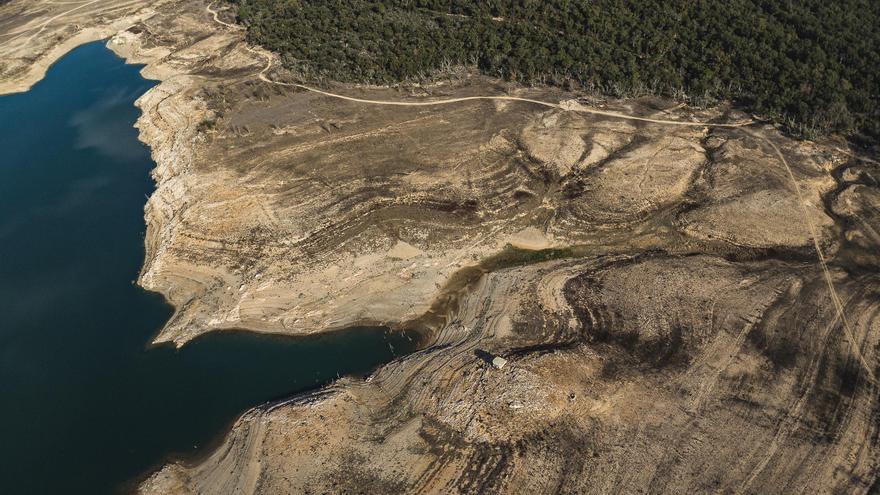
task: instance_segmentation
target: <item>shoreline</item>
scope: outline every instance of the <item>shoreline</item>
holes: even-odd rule
[[[538,111],[498,100],[426,110],[388,103],[395,95],[385,89],[364,90],[355,98],[274,84],[237,31],[219,31],[204,4],[170,3],[150,27],[165,36],[125,29],[108,37],[107,47],[128,64],[142,64],[141,75],[159,82],[138,99],[138,137],[151,151],[155,189],[144,206],[144,259],[136,284],[160,295],[175,312],[147,346],[176,346],[233,332],[271,339],[328,339],[364,320],[425,329],[427,343],[372,370],[367,381],[347,377],[244,410],[193,458],[170,456],[125,486],[147,493],[226,493],[237,490],[414,492],[556,490],[693,491],[705,486],[775,492],[801,484],[835,492],[876,478],[874,415],[879,408],[871,368],[879,353],[877,273],[853,274],[837,253],[865,245],[864,263],[877,265],[870,212],[879,197],[864,163],[855,164],[821,143],[792,141],[768,125],[753,133],[720,128],[665,127],[554,108]],[[649,117],[665,111],[662,100],[609,103],[611,112]],[[668,116],[695,122],[724,115],[719,109],[674,108]],[[496,87],[476,79],[453,89],[453,97],[472,98]],[[513,93],[538,102],[557,95],[524,88]],[[781,260],[779,253],[804,253]]]
[[[49,66],[75,46],[105,38],[106,46],[127,64],[142,65],[141,76],[159,82],[136,101],[141,114],[136,123],[138,139],[149,148],[155,165],[150,172],[156,188],[145,206],[144,260],[137,281],[143,289],[160,294],[175,311],[166,325],[157,331],[153,343],[173,342],[178,348],[202,333],[227,329],[241,329],[266,334],[303,335],[373,324],[399,327],[435,318],[440,303],[447,295],[447,286],[464,270],[477,269],[501,252],[505,243],[520,242],[523,248],[533,250],[552,245],[565,246],[566,242],[550,242],[531,227],[506,239],[496,239],[495,244],[473,249],[473,259],[461,261],[468,251],[453,259],[447,270],[428,272],[427,276],[440,282],[436,289],[418,286],[419,293],[410,300],[408,310],[403,304],[364,314],[338,308],[354,301],[355,288],[347,287],[348,292],[315,294],[312,311],[297,311],[299,305],[261,318],[241,316],[243,300],[253,285],[267,285],[244,275],[232,273],[224,267],[212,267],[196,262],[179,263],[170,267],[165,251],[178,235],[177,224],[187,212],[192,190],[199,185],[187,180],[189,169],[198,157],[205,136],[198,130],[199,120],[212,118],[213,112],[197,93],[207,87],[202,78],[211,78],[192,71],[187,62],[192,46],[185,46],[186,57],[174,61],[178,49],[172,44],[146,47],[144,37],[128,29],[159,14],[154,8],[144,7],[103,27],[87,27],[53,47],[28,69],[27,75],[12,82],[0,83],[0,92],[25,90],[41,79]],[[211,2],[207,7],[194,6],[201,16],[196,27],[200,34],[231,51],[241,49],[258,57],[254,59],[235,59],[228,62],[230,72],[266,64],[252,75],[263,83],[277,85],[265,74],[272,66],[273,54],[248,46],[243,31],[219,20]],[[338,99],[381,104],[422,106],[484,98],[480,96],[464,96],[449,100],[404,102],[348,97],[294,84],[297,88]],[[676,122],[582,108],[573,104],[555,104],[562,111],[582,111],[604,117],[691,126],[696,122]],[[266,296],[253,295],[250,312],[261,312],[270,302],[258,298],[283,297],[292,305],[292,298],[277,293],[298,290],[296,285],[280,284],[276,292]],[[517,235],[530,230],[538,233],[537,241],[516,239]],[[244,80],[239,74],[215,78],[214,82]],[[536,99],[505,96],[500,98],[550,104]],[[702,126],[709,128],[742,125],[706,123]],[[203,306],[207,296],[217,300],[212,306]],[[425,285],[415,277],[403,284]],[[322,319],[321,314],[334,316],[333,322]],[[401,251],[420,250],[407,244]],[[810,223],[810,211],[804,210],[804,218]],[[247,291],[239,296],[232,287]],[[226,285],[227,291],[209,287]],[[728,242],[735,245],[736,238],[727,237]],[[793,183],[797,189],[797,181],[792,174]],[[346,278],[336,284],[344,286]]]
[[[226,238],[181,240],[181,224],[188,215],[199,216],[204,208],[199,202],[210,204],[218,200],[206,192],[193,193],[204,186],[205,177],[192,173],[191,168],[201,165],[203,149],[210,143],[198,125],[216,114],[200,92],[219,84],[268,84],[266,54],[247,45],[242,31],[211,20],[211,9],[195,5],[185,27],[197,34],[195,43],[177,47],[173,41],[147,46],[143,33],[128,32],[128,27],[157,14],[152,8],[114,22],[111,26],[78,33],[45,55],[46,62],[72,46],[89,41],[99,34],[105,35],[107,47],[128,64],[140,64],[142,76],[159,82],[135,102],[142,115],[137,119],[138,139],[149,148],[155,165],[151,172],[156,188],[145,205],[144,261],[138,276],[138,286],[161,295],[175,311],[165,326],[157,331],[152,343],[172,342],[178,348],[202,333],[235,328],[267,334],[306,335],[366,324],[397,326],[437,319],[449,290],[448,285],[501,253],[506,244],[518,244],[525,248],[576,245],[568,239],[548,239],[530,225],[525,229],[498,224],[487,233],[479,232],[475,241],[447,253],[431,253],[423,267],[412,268],[425,254],[424,250],[405,243],[393,247],[383,258],[332,254],[322,265],[310,266],[310,260],[302,263],[308,271],[299,282],[282,280],[286,273],[277,273],[270,281],[260,280],[263,268],[247,273],[236,273],[224,265],[211,266],[202,260],[166,254],[170,249],[211,251],[223,248]],[[210,76],[193,70],[204,60],[210,60],[214,46],[234,55],[221,61],[230,75]],[[364,264],[381,262],[385,273],[367,274],[363,282],[347,282],[364,271],[344,267],[362,259]],[[303,304],[294,295],[309,278],[325,279],[330,284],[312,289]],[[223,182],[218,186],[234,185],[236,177],[224,171],[207,178]],[[388,100],[341,97],[357,104],[362,101],[382,102]],[[596,118],[616,118],[620,113],[600,111]],[[473,105],[507,105],[507,101],[483,102]],[[40,65],[27,76],[34,77],[46,70]],[[319,226],[304,237],[324,235]],[[267,204],[257,203],[253,209],[267,210]],[[480,98],[466,94],[454,101]],[[389,297],[379,298],[378,291],[389,291]],[[505,224],[519,223],[519,218],[509,218]],[[245,198],[233,197],[235,202],[247,202]],[[180,29],[172,22],[166,29]],[[418,112],[402,106],[399,111]],[[340,97],[329,93],[318,92],[324,96]],[[431,102],[413,102],[417,107]],[[344,266],[332,273],[333,265]],[[340,108],[351,102],[339,101]],[[614,125],[631,126],[626,121]],[[636,120],[654,120],[635,116]],[[240,71],[255,73],[243,76]]]
[[[394,332],[407,333],[407,322],[423,321],[428,315],[420,314],[412,318],[390,323],[385,319],[365,318],[312,327],[307,331],[291,332],[283,327],[260,325],[254,322],[215,327],[181,339],[177,333],[171,338],[163,337],[172,321],[180,314],[181,304],[160,287],[151,284],[150,268],[157,258],[156,251],[161,228],[150,228],[155,223],[156,209],[150,208],[161,185],[177,175],[180,161],[191,162],[194,149],[190,146],[168,146],[169,142],[176,144],[194,139],[197,135],[193,126],[170,128],[161,126],[152,115],[157,109],[157,94],[165,97],[182,93],[186,88],[177,82],[181,79],[198,80],[184,70],[173,70],[161,60],[169,53],[166,47],[141,48],[139,37],[126,35],[129,28],[155,16],[157,12],[154,8],[145,7],[135,14],[124,17],[102,27],[85,27],[38,56],[37,61],[29,65],[24,75],[9,81],[0,82],[0,96],[28,91],[43,79],[51,66],[77,47],[99,41],[126,64],[140,66],[141,77],[158,82],[136,100],[135,105],[141,112],[134,126],[138,131],[138,139],[149,149],[154,165],[149,172],[153,179],[154,190],[145,204],[144,258],[136,282],[140,289],[159,295],[172,312],[168,322],[156,331],[146,348],[170,344],[179,349],[191,340],[216,332],[243,331],[274,337],[306,337],[343,332],[356,327],[385,327]],[[212,35],[230,35],[245,46],[241,31],[220,29]],[[419,329],[420,340],[428,341],[433,331],[427,328]],[[425,307],[435,307],[429,301]],[[158,48],[158,53],[151,53]]]
[[[40,53],[35,60],[26,67],[23,75],[18,75],[12,80],[0,80],[0,96],[25,92],[44,78],[47,71],[53,64],[77,47],[92,42],[108,39],[129,28],[154,16],[157,12],[152,8],[144,6],[139,13],[118,19],[108,25],[98,26],[90,26],[79,30],[75,35],[67,37],[61,42],[54,45],[47,51]]]
[[[250,414],[256,411],[270,411],[274,408],[300,402],[334,393],[334,389],[343,387],[345,383],[363,381],[367,379],[385,366],[418,351],[422,348],[417,346],[414,350],[394,356],[390,361],[379,363],[364,371],[345,373],[323,383],[317,383],[302,390],[269,398],[260,403],[245,409],[213,434],[209,440],[198,447],[197,451],[188,453],[168,453],[136,476],[128,480],[119,486],[122,493],[138,493],[138,489],[154,475],[168,465],[180,465],[195,467],[209,459],[214,452],[223,445],[230,433]],[[346,329],[339,329],[326,334],[322,333],[307,335],[279,335],[240,329],[217,330],[202,334],[185,345],[198,344],[201,339],[222,338],[222,334],[239,333],[250,338],[292,340],[306,340],[335,337],[339,333],[360,331],[364,328],[353,327]],[[147,349],[164,346],[173,346],[176,353],[182,349],[168,342],[148,344]],[[368,327],[370,331],[381,331],[387,335],[391,330],[386,327]]]

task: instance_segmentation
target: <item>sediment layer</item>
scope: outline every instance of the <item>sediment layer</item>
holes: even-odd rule
[[[222,446],[197,466],[169,465],[142,485],[144,493],[556,493],[669,493],[723,491],[751,493],[776,493],[793,491],[867,493],[877,478],[877,390],[858,363],[829,302],[821,273],[814,263],[767,259],[737,263],[705,255],[682,256],[658,253],[594,257],[507,269],[488,274],[463,301],[462,307],[431,348],[385,366],[367,381],[344,380],[319,394],[253,410],[240,419]],[[834,274],[856,333],[859,348],[873,364],[880,326],[876,274],[852,278],[835,269]],[[508,364],[499,371],[486,362],[485,352],[506,357]]]
[[[59,24],[76,5],[37,8],[16,0],[0,8],[20,18],[0,42],[2,91],[21,90],[34,82],[58,52],[85,39],[109,35],[108,46],[132,63],[145,63],[144,75],[161,81],[138,101],[140,137],[153,151],[157,189],[146,204],[146,260],[138,283],[165,295],[177,311],[156,339],[182,344],[205,332],[232,327],[287,334],[319,332],[366,322],[397,326],[430,321],[431,345],[378,370],[367,382],[347,378],[320,392],[252,410],[240,419],[218,450],[197,464],[169,463],[143,482],[145,493],[418,492],[447,493],[797,491],[866,493],[877,481],[877,436],[878,252],[880,225],[877,162],[854,157],[837,144],[793,141],[768,125],[724,129],[711,124],[748,120],[731,108],[694,109],[658,99],[608,101],[546,88],[521,88],[474,75],[428,87],[388,88],[333,87],[328,89],[371,101],[417,102],[490,94],[564,103],[556,108],[519,101],[467,101],[439,106],[371,105],[272,83],[289,80],[270,54],[245,44],[242,31],[201,2],[125,2],[80,25]],[[583,108],[659,120],[707,122],[706,126],[674,126],[574,111]],[[488,363],[497,354],[509,360],[501,370]]]

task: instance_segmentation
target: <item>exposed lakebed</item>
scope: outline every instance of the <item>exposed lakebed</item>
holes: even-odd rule
[[[4,446],[0,455],[0,478],[5,493],[108,493],[170,456],[193,454],[217,436],[246,408],[324,384],[341,374],[362,373],[415,347],[409,338],[377,328],[363,328],[308,338],[269,337],[243,332],[221,332],[202,337],[179,350],[169,346],[149,347],[151,338],[172,312],[160,296],[143,291],[133,283],[143,260],[143,205],[153,186],[148,171],[154,166],[133,125],[139,113],[132,103],[154,84],[139,76],[139,67],[127,65],[98,42],[74,50],[51,68],[44,79],[26,93],[0,97],[0,397],[0,433]]]

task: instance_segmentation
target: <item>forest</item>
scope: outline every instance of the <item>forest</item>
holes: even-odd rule
[[[468,66],[486,74],[525,84],[545,84],[618,97],[653,94],[671,97],[699,105],[730,99],[742,108],[786,125],[790,131],[808,137],[835,132],[875,143],[880,135],[880,2],[873,0],[458,0],[234,0],[238,20],[247,27],[249,40],[282,54],[285,65],[304,80],[388,84],[435,77],[451,67]]]

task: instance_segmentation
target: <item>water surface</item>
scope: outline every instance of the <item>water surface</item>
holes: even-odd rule
[[[177,351],[171,346],[148,347],[151,338],[172,313],[160,296],[143,291],[133,284],[143,260],[143,205],[154,187],[148,173],[154,165],[132,126],[139,114],[132,102],[154,84],[139,76],[139,67],[126,65],[99,42],[76,48],[51,68],[44,79],[26,93],[0,97],[0,407],[0,492],[14,494],[41,493],[109,494],[171,455],[191,454],[210,442],[247,408],[328,382],[341,374],[362,373],[413,347],[408,338],[375,329],[360,329],[314,338],[273,338],[240,332],[209,334]]]

